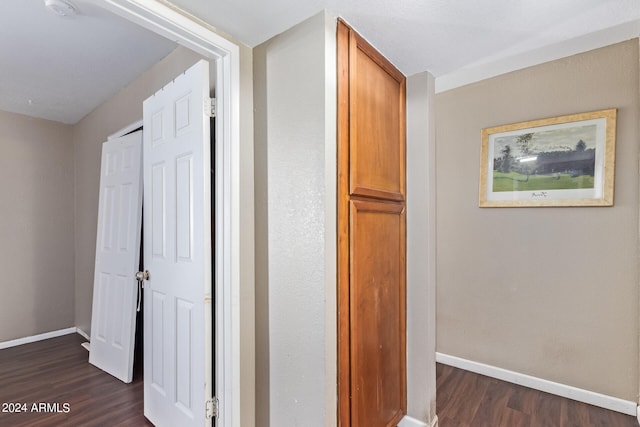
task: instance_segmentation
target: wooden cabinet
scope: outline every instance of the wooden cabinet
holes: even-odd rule
[[[405,100],[405,78],[395,67],[343,22],[338,22],[338,330],[338,365],[339,425],[358,427],[395,427],[406,412],[406,257]]]

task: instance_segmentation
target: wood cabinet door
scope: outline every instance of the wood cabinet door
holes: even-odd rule
[[[338,413],[339,425],[345,427],[395,427],[406,412],[406,290],[405,109],[405,78],[398,70],[343,22],[339,20],[337,37],[338,45]]]
[[[404,415],[406,398],[405,339],[405,207],[400,203],[356,200],[351,202],[350,250],[351,258],[350,314],[351,330],[350,350],[351,354],[351,426],[395,426]]]
[[[405,200],[405,77],[359,36],[351,30],[349,52],[349,116],[350,194],[400,201]]]

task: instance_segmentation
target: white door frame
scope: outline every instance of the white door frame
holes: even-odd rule
[[[240,420],[240,204],[240,152],[239,125],[240,74],[239,47],[178,9],[157,0],[91,0],[97,4],[132,22],[174,41],[210,59],[211,65],[216,67],[216,79],[215,83],[217,104],[216,141],[216,214],[215,269],[214,282],[216,370],[215,386],[220,410],[216,425],[226,427],[239,424]]]
[[[108,136],[107,140],[109,141],[110,140],[119,138],[128,134],[142,127],[143,125],[143,121],[144,120],[140,119],[135,122],[127,126]]]

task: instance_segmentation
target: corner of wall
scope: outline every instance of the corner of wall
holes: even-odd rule
[[[269,426],[270,414],[270,399],[269,394],[270,386],[269,317],[268,279],[269,275],[268,250],[268,201],[267,133],[267,119],[266,108],[267,104],[266,69],[266,44],[261,44],[253,49],[253,99],[254,115],[253,119],[254,167],[254,222],[255,244],[255,351],[262,356],[255,359],[255,393],[256,419],[260,419],[263,425]]]
[[[14,340],[46,333],[73,325],[74,312],[73,299],[75,289],[74,284],[73,249],[74,241],[73,218],[72,129],[70,125],[7,111],[0,111],[0,138],[3,154],[0,164],[3,176],[0,186],[5,196],[0,223],[0,253],[4,262],[3,271],[2,299],[0,299],[0,341]]]
[[[324,59],[325,71],[325,115],[324,119],[325,127],[325,157],[324,161],[325,175],[325,222],[324,226],[325,252],[325,415],[325,425],[330,426],[334,424],[337,416],[337,403],[338,399],[336,383],[338,374],[337,343],[337,249],[337,138],[337,75],[336,71],[337,45],[336,36],[337,18],[325,10],[324,15],[325,41],[325,55]]]
[[[407,333],[407,361],[408,415],[427,423],[436,418],[435,409],[436,386],[435,377],[435,232],[435,155],[434,108],[433,101],[435,90],[434,77],[427,72],[410,76],[407,80]]]
[[[319,425],[335,423],[337,365],[335,335],[335,254],[335,207],[335,157],[335,83],[331,83],[335,70],[332,62],[330,19],[323,11],[256,47],[253,52],[254,106],[255,193],[256,271],[255,285],[256,295],[256,351],[264,356],[256,360],[256,414],[262,425],[280,425],[293,417],[310,417]],[[299,404],[291,408],[292,400],[297,400]],[[303,216],[293,213],[305,211]]]
[[[637,38],[636,41],[638,52],[638,95],[638,99],[640,99],[640,38]],[[637,112],[638,116],[636,122],[638,129],[638,135],[640,135],[640,111]],[[638,398],[637,400],[640,404],[640,372],[639,370],[638,387]],[[638,319],[638,335],[640,338],[640,312],[639,310]],[[638,359],[638,363],[640,366],[640,340],[639,338]],[[638,219],[640,223],[640,198],[639,200],[638,211],[639,212]],[[640,424],[640,407],[639,405],[637,417]],[[640,172],[638,175],[638,187],[640,190]],[[640,247],[640,226],[639,228],[638,243]],[[638,166],[640,170],[640,157],[638,160]],[[640,263],[639,268],[640,270]]]
[[[256,237],[255,225],[254,128],[253,50],[246,46],[240,44],[240,181],[240,222],[242,226],[240,230],[240,252],[241,256],[240,285],[241,340],[240,347],[241,357],[240,382],[241,388],[240,395],[241,415],[240,426],[252,426],[256,424],[256,273],[255,255]]]

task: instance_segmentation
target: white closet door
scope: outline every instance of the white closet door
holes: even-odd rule
[[[99,205],[92,316],[92,326],[89,362],[125,382],[132,382],[136,320],[137,284],[135,277],[139,265],[142,197],[141,193],[142,175],[142,131],[131,134],[103,143],[99,199]]]
[[[212,377],[211,346],[212,342],[211,289],[211,242],[210,119],[205,108],[209,97],[208,62],[202,60],[144,102],[144,162],[144,265],[150,276],[144,291],[144,398],[145,416],[157,426],[201,426],[208,423],[205,413],[206,401],[211,395]]]

